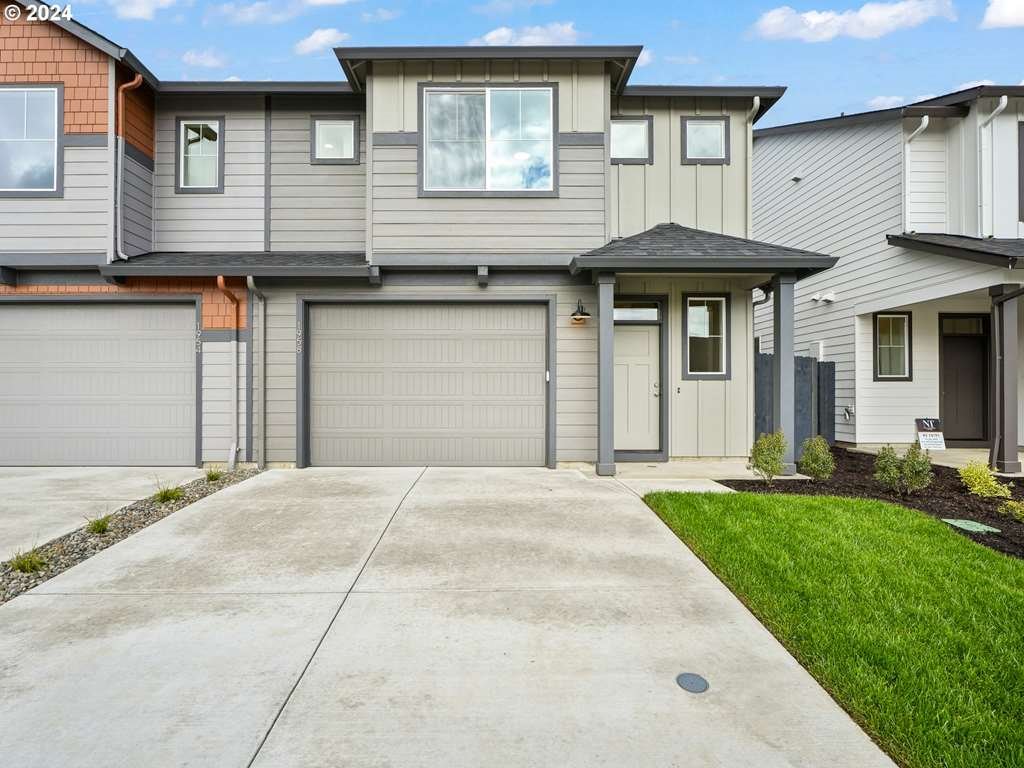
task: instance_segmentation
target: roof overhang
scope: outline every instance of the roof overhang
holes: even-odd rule
[[[364,92],[368,65],[371,61],[396,60],[407,61],[446,60],[553,60],[562,59],[604,61],[613,66],[612,81],[612,91],[618,94],[622,92],[642,50],[642,46],[401,46],[397,47],[354,47],[336,48],[335,53],[349,83],[355,92]]]
[[[887,235],[887,242],[891,245],[993,266],[1011,269],[1015,268],[1019,260],[1024,257],[1024,239],[984,239],[942,234],[906,233],[900,235]]]
[[[761,102],[758,112],[753,119],[755,123],[786,93],[786,87],[782,86],[696,86],[674,85],[627,85],[621,94],[626,97],[687,97],[698,98],[702,97],[748,99],[760,98]]]
[[[1011,97],[1024,97],[1024,84],[1019,85],[987,85],[970,88],[918,102],[915,106],[946,105],[953,105],[968,104],[980,98],[997,98],[1004,95]]]
[[[284,81],[165,81],[158,84],[157,92],[161,94],[257,94],[261,95],[272,94],[325,94],[352,95],[352,89],[347,83],[336,81],[314,81],[310,82]]]
[[[340,277],[369,278],[371,270],[362,253],[349,252],[327,253],[287,252],[247,252],[243,253],[152,253],[99,266],[99,272],[104,278],[121,279],[129,277],[189,277],[218,276],[239,277],[243,276],[266,277]]]
[[[933,118],[962,118],[968,115],[969,107],[965,105],[935,105],[915,104],[902,107],[853,114],[789,124],[754,130],[753,134],[754,138],[766,136],[796,133],[812,130],[844,127],[861,124],[900,120],[906,118],[919,118],[925,116]]]
[[[703,257],[681,254],[676,257],[636,257],[578,256],[570,264],[570,271],[573,275],[586,270],[624,273],[629,272],[685,273],[762,274],[793,274],[802,279],[834,266],[839,259],[832,257],[779,257],[769,261],[759,258]]]

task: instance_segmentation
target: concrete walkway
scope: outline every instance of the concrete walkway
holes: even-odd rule
[[[639,500],[618,481],[589,477],[578,471],[433,469],[274,470],[200,501],[0,608],[0,753],[10,765],[111,766],[483,766],[887,766],[893,765],[775,640]],[[698,672],[711,682],[705,694],[687,694],[674,683],[679,672]]]
[[[101,516],[155,492],[157,484],[176,485],[201,477],[202,472],[193,467],[0,467],[0,551],[0,559],[7,559],[17,551],[24,551],[83,526],[87,518]]]

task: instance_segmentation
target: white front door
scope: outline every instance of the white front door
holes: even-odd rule
[[[660,327],[656,325],[617,325],[614,332],[614,446],[616,450],[658,451],[660,447]]]

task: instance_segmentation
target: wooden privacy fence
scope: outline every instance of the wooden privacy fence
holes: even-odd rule
[[[831,446],[835,444],[835,362],[822,362],[810,357],[796,356],[794,360],[795,368],[795,453],[799,459],[804,440],[814,435],[822,435]],[[773,354],[757,353],[755,357],[755,435],[760,436],[774,431],[773,407],[773,379],[772,372]]]

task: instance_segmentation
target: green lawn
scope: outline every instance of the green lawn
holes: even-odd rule
[[[651,493],[645,500],[678,536],[728,585],[830,693],[898,763],[909,767],[970,768],[1024,766],[1024,562],[996,553],[948,530],[944,524],[918,512],[876,501],[822,497],[734,494]]]

